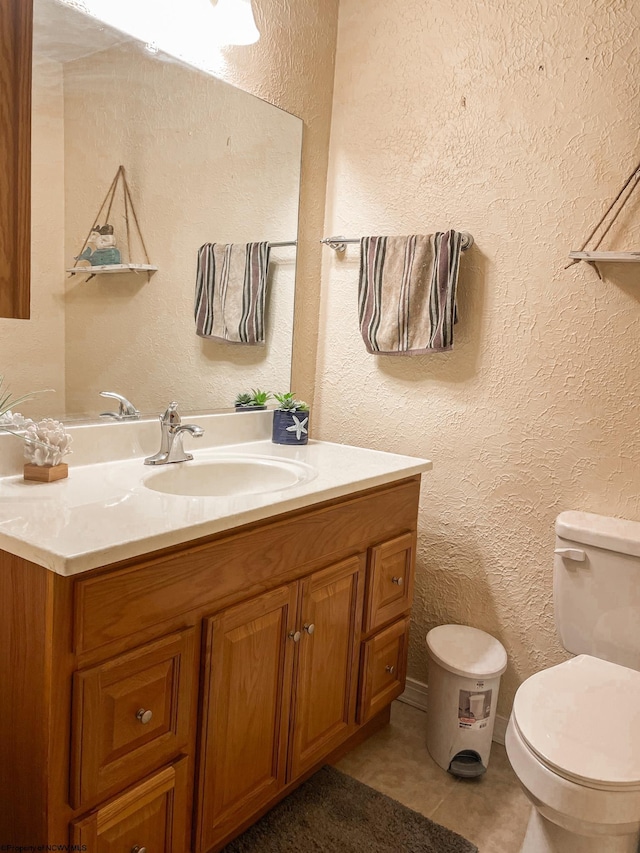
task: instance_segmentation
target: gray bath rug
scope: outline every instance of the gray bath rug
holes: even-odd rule
[[[478,853],[477,847],[462,837],[369,787],[329,766],[325,766],[274,808],[242,835],[225,847],[223,853]]]

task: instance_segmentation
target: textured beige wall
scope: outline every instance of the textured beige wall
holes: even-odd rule
[[[29,321],[0,319],[0,374],[5,376],[6,386],[15,397],[39,389],[54,389],[55,393],[36,398],[34,402],[25,402],[16,407],[27,415],[36,414],[45,406],[51,411],[65,411],[64,376],[64,202],[63,188],[64,176],[64,140],[62,66],[55,62],[44,60],[33,65],[32,140],[32,250],[31,255],[33,294],[31,302],[31,317]]]
[[[197,250],[204,242],[292,241],[297,234],[302,124],[299,119],[213,77],[152,56],[136,45],[124,44],[65,65],[65,150],[66,256],[69,266],[77,255],[119,165],[124,163],[151,264],[159,268],[148,282],[145,275],[96,276],[88,282],[83,275],[68,280],[66,295],[66,375],[68,412],[100,413],[105,407],[99,390],[117,390],[133,401],[141,411],[155,412],[172,399],[179,399],[183,411],[232,406],[237,393],[248,388],[289,389],[296,252],[291,246],[271,250],[266,309],[266,340],[264,346],[246,347],[196,337],[193,312]],[[131,258],[127,251],[122,188],[118,190],[110,216],[124,260],[145,263],[145,256],[132,220]]]
[[[423,477],[418,565],[409,675],[427,680],[425,634],[434,624],[466,622],[497,635],[507,646],[509,662],[499,710],[507,714],[515,688],[528,674],[564,658],[553,627],[552,587],[553,522],[558,511],[571,508],[640,519],[640,443],[638,437],[640,386],[640,284],[637,267],[608,267],[603,283],[586,264],[563,270],[568,250],[578,246],[638,157],[638,4],[577,1],[484,5],[465,0],[366,0],[341,0],[326,230],[347,235],[421,233],[449,227],[471,230],[478,244],[461,261],[459,315],[454,352],[409,358],[367,356],[357,328],[358,249],[350,247],[344,260],[328,255],[323,279],[315,420],[317,437],[432,458],[435,470]],[[611,248],[637,247],[640,236],[640,198],[612,234]]]

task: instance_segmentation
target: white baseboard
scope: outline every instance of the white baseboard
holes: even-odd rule
[[[421,682],[407,677],[405,691],[399,698],[400,701],[426,712],[427,706],[428,686]],[[504,745],[505,741],[505,736],[508,722],[508,718],[497,715],[495,721],[493,736],[492,740],[499,744]]]
[[[505,745],[505,739],[508,722],[508,718],[496,714],[496,716],[492,741],[502,745]]]
[[[407,678],[404,692],[399,698],[400,701],[424,711],[426,711],[427,705],[428,686],[425,684],[414,679]]]

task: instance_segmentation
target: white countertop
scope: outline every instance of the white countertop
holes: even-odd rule
[[[21,475],[0,477],[0,548],[63,575],[71,575],[227,530],[249,523],[415,475],[433,467],[428,460],[312,440],[302,448],[276,445],[269,440],[256,440],[234,445],[220,445],[199,449],[194,442],[188,449],[194,453],[194,462],[211,461],[230,453],[283,458],[311,465],[318,473],[311,479],[275,492],[227,497],[194,497],[160,493],[145,487],[144,480],[169,466],[144,466],[142,455],[94,464],[81,464],[70,468],[68,479],[46,484],[24,482]],[[258,417],[252,414],[231,416],[244,419]]]

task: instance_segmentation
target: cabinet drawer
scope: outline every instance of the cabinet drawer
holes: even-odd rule
[[[175,757],[187,743],[193,698],[195,655],[195,637],[192,629],[165,638],[92,668],[74,674],[71,793],[71,803],[75,808],[94,801],[106,794],[130,784]]]
[[[404,691],[405,684],[408,643],[409,619],[403,619],[389,627],[362,644],[360,690],[358,709],[358,724],[364,724]]]
[[[175,765],[166,768],[85,817],[73,823],[71,827],[71,840],[76,849],[84,849],[93,853],[118,853],[146,848],[151,853],[184,853],[188,850],[187,825],[187,760],[183,759]]]
[[[367,580],[367,594],[364,629],[367,634],[410,611],[413,598],[413,582],[416,534],[409,533],[371,548]]]

